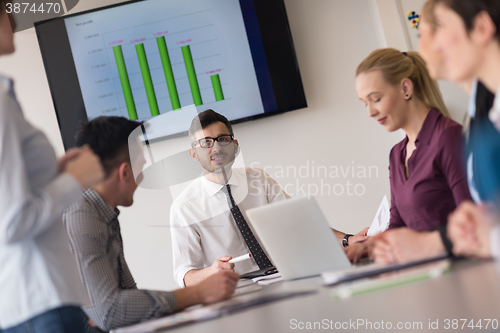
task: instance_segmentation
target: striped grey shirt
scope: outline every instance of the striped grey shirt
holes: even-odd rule
[[[125,260],[118,218],[119,213],[118,209],[113,210],[94,189],[90,189],[83,193],[83,200],[67,209],[63,215],[63,220],[69,235],[71,249],[77,259],[80,274],[91,300],[91,305],[82,307],[84,311],[88,316],[101,330],[106,331],[120,327],[130,325],[147,319],[156,318],[172,312],[176,305],[176,298],[172,292],[143,290],[138,289]]]

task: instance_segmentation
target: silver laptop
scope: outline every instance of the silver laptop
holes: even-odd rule
[[[319,275],[323,272],[348,269],[351,265],[348,259],[316,202],[314,198],[298,197],[248,210],[246,213],[251,225],[269,256],[283,278],[289,280]]]

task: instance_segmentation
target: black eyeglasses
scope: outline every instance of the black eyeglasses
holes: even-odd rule
[[[233,142],[234,138],[233,135],[221,135],[215,138],[207,137],[198,140],[192,143],[192,147],[194,148],[198,146],[202,148],[209,148],[213,147],[216,141],[218,142],[220,146],[226,146]]]

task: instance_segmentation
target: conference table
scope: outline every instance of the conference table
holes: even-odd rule
[[[325,286],[321,277],[316,277],[292,281],[281,282],[263,287],[260,291],[245,295],[238,296],[237,299],[253,299],[267,295],[306,291],[311,293],[254,307],[213,319],[160,331],[176,333],[198,332],[239,333],[349,330],[358,332],[371,331],[385,332],[390,330],[408,332],[417,331],[424,332],[473,331],[488,332],[500,330],[500,264],[493,261],[484,261],[462,260],[453,263],[449,272],[438,277],[341,299],[333,297],[335,288]]]

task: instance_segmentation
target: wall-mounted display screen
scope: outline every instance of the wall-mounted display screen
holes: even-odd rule
[[[182,109],[194,104],[199,112],[211,108],[224,115],[234,123],[305,107],[306,103],[283,1],[234,0],[144,0],[128,2],[36,23],[35,25],[65,148],[74,147],[74,136],[80,122],[102,116],[122,116],[133,120],[148,121],[161,114],[172,112],[180,119],[186,116]],[[189,120],[165,126],[148,139],[157,139],[186,133]]]

